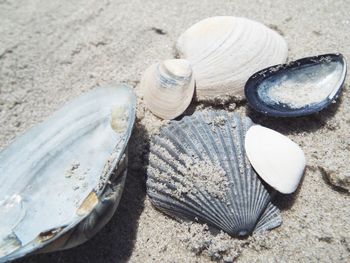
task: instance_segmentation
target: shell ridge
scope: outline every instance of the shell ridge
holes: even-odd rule
[[[245,162],[246,160],[246,166],[247,176],[248,176],[253,179],[251,181],[250,179],[250,184],[249,188],[252,189],[256,189],[253,193],[253,197],[250,201],[249,203],[249,207],[250,211],[260,218],[261,214],[264,210],[270,201],[270,196],[266,189],[260,180],[259,177],[255,171],[252,167],[247,157],[246,156]],[[244,134],[246,134],[247,130],[254,124],[250,121],[245,123],[244,128]],[[264,200],[265,199],[268,201],[264,202]]]
[[[254,195],[252,207],[257,215],[258,214],[259,214],[270,201],[268,201],[267,202],[263,204],[263,197],[267,198],[270,200],[270,195],[262,183],[260,179],[260,178],[251,165],[248,159],[246,160],[247,166],[248,167],[249,167],[248,173],[251,175],[249,176],[255,179],[251,181],[253,182],[252,187],[256,189],[256,191],[254,191]],[[254,125],[251,120],[247,124],[245,128],[245,134],[249,128],[253,125]],[[261,196],[261,198],[256,198],[260,196]]]
[[[220,215],[222,219],[225,218],[227,218],[224,220],[230,220],[228,216],[227,215],[227,208],[219,201],[218,201],[208,193],[208,195],[212,198],[214,198],[214,202],[216,203],[218,211],[217,211]],[[184,133],[183,129],[179,129],[181,128],[177,129],[178,133],[178,136],[185,140],[189,141],[193,149],[197,144],[196,144],[192,141],[188,133]],[[188,123],[185,119],[184,121],[186,125],[185,127],[189,129],[193,132],[194,130],[189,128],[191,127],[191,125],[189,121]],[[199,134],[197,134],[196,141],[197,139],[200,143],[200,138],[201,138]],[[200,157],[200,152],[201,151],[197,150],[197,153]],[[183,128],[183,125],[180,125],[178,126]],[[175,139],[175,138],[174,136],[172,139]],[[180,143],[179,146],[182,146]],[[167,132],[170,130],[166,130]],[[177,137],[176,139],[177,140],[178,140]],[[182,149],[185,150],[187,149]]]
[[[247,193],[253,192],[254,198],[249,198],[247,213],[247,219],[251,218],[251,222],[255,221],[255,227],[262,213],[266,207],[270,200],[270,198],[264,186],[259,180],[258,175],[254,172],[250,163],[246,155],[244,147],[244,142],[247,131],[252,125],[251,120],[247,118],[246,121],[242,121],[242,129],[241,138],[242,142],[241,147],[242,154],[244,155],[243,162],[245,172],[245,176],[251,180],[247,180]],[[252,204],[253,200],[256,205],[256,200],[263,201],[264,197],[268,198],[264,206],[258,206],[259,209],[254,208],[254,204]],[[254,183],[257,190],[252,191]],[[254,220],[252,217],[254,214]]]
[[[184,138],[188,138],[187,133],[186,134],[183,130],[183,127],[180,128],[182,129],[178,128],[173,130],[174,131],[166,130],[164,131],[167,136],[171,136],[177,143],[176,146],[180,148],[185,155],[191,156],[195,153],[200,156],[200,154],[192,142],[193,141],[187,140],[189,139],[185,140]],[[188,147],[186,147],[184,146],[184,144],[185,142]],[[182,138],[180,141],[178,138],[178,137]],[[189,147],[192,151],[193,152],[189,151]]]
[[[210,138],[212,134],[212,132],[210,132],[210,136],[207,132],[206,132],[207,138],[207,142],[211,144],[215,152],[218,153],[219,151],[217,146],[215,142]],[[233,213],[234,215],[239,214],[241,210],[240,207],[239,203],[236,202],[237,198],[236,196],[231,200],[236,204],[235,208],[231,208],[233,209]],[[203,124],[207,125],[205,120],[203,114],[198,114],[198,118],[202,119],[201,120],[200,125],[201,125],[203,130],[205,131],[207,130],[204,128],[208,127]],[[229,179],[234,181],[235,182],[237,178],[240,182],[240,177],[238,176],[233,176]],[[232,155],[233,158],[235,158],[237,164],[238,164],[237,155],[237,150],[235,150],[235,154]],[[232,189],[235,189],[232,191],[237,191],[237,188],[236,183],[234,183]],[[242,225],[242,219],[238,217],[238,225]],[[208,119],[212,122],[214,121],[214,119],[212,115],[209,115],[207,116],[212,118]],[[240,169],[241,168],[237,167],[237,173],[240,174]],[[238,186],[238,192],[241,192],[239,188]],[[228,173],[227,175],[234,175],[229,173]],[[215,127],[212,129],[216,129]],[[234,144],[231,145],[235,146]],[[239,193],[238,196],[240,196]]]
[[[206,127],[208,126],[203,126],[204,123],[203,120],[198,119],[198,127],[196,128],[192,125],[190,121],[188,121],[189,126],[193,127],[192,128],[192,131],[196,133],[197,138],[200,143],[206,151],[209,157],[214,162],[218,160],[213,159],[209,153],[210,153],[210,151],[208,147],[208,144],[205,143],[203,136],[205,136],[207,137],[207,141],[210,141],[210,137],[206,132]],[[230,211],[226,206],[227,205],[222,205],[223,208],[225,208],[225,210]],[[231,217],[226,217],[229,222],[230,220],[233,224]],[[198,129],[202,129],[202,133],[200,133]],[[216,143],[212,144],[210,145],[216,145],[214,144]],[[235,217],[235,214],[232,215]],[[213,147],[212,147],[213,149],[215,148]],[[223,167],[222,167],[223,169],[225,168]],[[217,150],[219,149],[214,149]],[[228,213],[231,214],[233,213]],[[198,117],[197,115],[196,117]],[[234,200],[233,198],[232,200]],[[233,220],[235,220],[234,218]],[[233,225],[235,225],[234,223]]]
[[[199,120],[200,120],[198,124],[201,126],[203,133],[204,135],[205,133],[207,140],[207,144],[205,145],[211,145],[216,154],[219,154],[222,159],[221,153],[216,144],[214,140],[212,135],[213,135],[212,131],[208,132],[208,125],[206,120],[204,119],[203,114],[198,114],[197,116]],[[209,111],[207,114],[208,118],[209,117],[208,121],[212,122],[213,120],[214,122],[213,117]],[[220,158],[216,158],[218,159],[213,159],[214,163],[216,161],[219,161]],[[213,129],[215,128],[213,127],[212,127]]]
[[[185,133],[183,129],[178,129],[180,134],[179,135],[182,139],[183,137],[183,141],[187,140],[196,152],[198,156],[203,156],[200,152],[196,147],[197,145],[201,145],[203,146],[206,144],[201,144],[201,135],[197,133],[197,136],[195,133],[196,139],[199,143],[197,143],[197,144],[193,142],[189,135],[189,133]],[[216,200],[216,198],[212,197],[214,198],[214,202],[221,208],[220,214],[227,220],[231,220],[227,216],[225,212],[227,212],[227,209],[221,202]],[[183,121],[189,129],[190,127],[194,128],[190,130],[192,131],[197,130],[192,126],[190,122],[189,123],[187,118]],[[180,127],[184,128],[183,127],[184,124],[183,123]],[[209,159],[211,156],[208,152]],[[222,211],[222,210],[226,210],[226,211]],[[209,193],[208,194],[211,196]]]
[[[261,216],[261,212],[262,214],[268,205],[269,205],[271,198],[270,194],[267,191],[262,183],[260,182],[257,189],[257,197],[260,197],[255,199],[257,200],[257,201],[255,205],[255,210],[257,215]],[[256,176],[258,176],[257,173]],[[265,201],[263,200],[266,199]]]
[[[172,175],[168,170],[169,167],[163,167],[163,165],[159,165],[159,162],[155,163],[155,161],[151,160],[150,161],[150,165],[148,170],[147,171],[150,180],[154,182],[155,184],[159,183],[163,183],[167,186],[172,190],[176,190],[176,188],[175,183],[184,184],[183,180]],[[156,172],[154,171],[158,171],[160,172],[160,176],[156,176]],[[169,179],[168,180],[164,177],[169,177]],[[170,178],[173,182],[169,181]],[[173,169],[172,166],[171,169]]]
[[[229,192],[231,197],[231,201],[234,203],[236,208],[240,206],[239,205],[237,198],[237,178],[238,180],[238,184],[240,184],[240,177],[234,176],[234,174],[240,174],[240,172],[239,165],[234,165],[238,163],[236,146],[233,142],[234,138],[233,139],[233,134],[232,127],[229,126],[231,125],[232,126],[232,120],[229,119],[227,114],[226,112],[226,117],[227,119],[225,127],[226,127],[226,131],[228,136],[227,138],[229,141],[230,147],[232,151],[231,158],[232,158],[229,163],[230,167],[231,167],[231,171],[228,175],[230,181],[230,185],[233,187],[229,187]],[[242,224],[241,223],[241,219],[239,217],[237,220],[238,225]],[[234,119],[235,123],[236,119]]]
[[[231,34],[231,30],[228,30],[222,37],[218,38],[215,39],[211,44],[212,45],[208,45],[198,52],[192,56],[186,52],[186,47],[183,45],[189,40],[187,40],[189,32],[187,31],[186,31],[181,35],[177,41],[176,45],[176,49],[179,51],[182,56],[184,56],[188,57],[195,62],[195,57],[199,57],[197,60],[201,58],[202,57],[206,57],[208,53],[212,53],[211,49],[214,49],[211,47],[217,47],[221,45],[227,37],[227,36]],[[202,21],[199,21],[188,29],[189,31],[197,26]]]
[[[256,230],[254,231],[258,232],[266,230],[275,228],[281,225],[282,223],[282,218],[280,212],[277,207],[270,202],[267,208],[263,214],[261,215],[260,219],[257,224]]]
[[[164,151],[161,151],[155,147],[152,147],[151,152],[151,154],[154,154],[160,159],[164,162],[168,164],[173,168],[175,172],[179,172],[181,170],[176,167],[178,166],[184,169],[185,169],[186,165],[184,161],[180,158],[177,158],[176,156],[176,152],[174,151],[169,147],[167,147],[167,145],[162,143],[160,140],[156,140],[155,142],[161,146],[163,150]],[[171,161],[167,161],[166,158],[167,156],[165,155],[170,155],[167,157],[171,157]],[[151,161],[153,160],[150,157]],[[165,151],[167,152],[162,152]]]
[[[192,125],[191,121],[188,121],[195,131],[197,136],[200,143],[204,149],[206,153],[206,155],[210,160],[210,161],[214,163],[218,160],[211,154],[213,150],[214,151],[216,152],[216,150],[211,143],[206,143],[209,139],[210,141],[210,137],[206,131],[206,126],[203,126],[203,121],[200,117],[199,119],[199,114],[196,114],[192,116],[194,116],[197,127],[194,127],[194,125]]]
[[[229,148],[227,146],[224,142],[225,138],[229,139],[231,130],[230,132],[230,129],[224,138],[223,133],[224,130],[225,132],[225,129],[215,128],[215,132],[217,135],[218,140],[217,143],[220,143],[221,147],[219,148],[223,149],[223,153],[226,157],[228,156],[232,157],[227,160],[222,160],[227,158],[222,157],[220,161],[221,165],[225,166],[226,174],[227,178],[229,179],[229,185],[233,185],[230,182],[234,176],[230,176],[234,173],[234,167],[232,166],[232,162],[236,158],[235,153],[230,151],[229,149],[235,149],[233,143],[231,143]],[[232,201],[236,208],[238,207],[238,204],[236,203],[236,199],[234,195],[231,187],[228,187],[227,195],[228,193],[230,198],[229,199],[231,203]],[[214,117],[225,116],[225,122],[226,132],[227,130],[227,126],[229,125],[229,121],[228,116],[226,112],[220,111]],[[236,212],[231,219],[232,221],[233,219],[235,226],[240,225],[239,218],[237,220],[236,216]]]
[[[194,125],[193,126],[191,122],[189,119],[185,119],[184,122],[189,126],[187,127],[191,127],[191,130],[194,135],[199,143],[195,145],[200,146],[204,149],[205,155],[201,154],[201,155],[204,160],[203,156],[208,157],[213,163],[215,160],[211,154],[210,155],[210,151],[208,147],[205,143],[202,136]]]
[[[210,60],[210,59],[213,54],[217,57],[221,54],[217,52],[217,50],[224,46],[231,37],[232,35],[236,35],[236,39],[235,37],[232,41],[234,42],[236,41],[238,36],[239,36],[239,33],[235,32],[235,30],[230,29],[228,33],[224,36],[221,37],[222,40],[216,45],[213,46],[213,45],[207,47],[206,49],[212,51],[208,52],[202,51],[203,55],[199,54],[199,57],[195,59],[190,57],[190,61],[192,59],[193,61],[193,67],[200,66],[201,64],[198,65],[198,63],[208,60],[208,63],[212,62]],[[229,47],[224,50],[220,53],[225,53]]]
[[[248,194],[253,194],[253,198],[247,198],[248,202],[248,204],[246,207],[246,218],[247,222],[256,221],[258,221],[255,219],[259,218],[260,214],[258,211],[254,211],[252,208],[252,201],[256,201],[257,197],[256,195],[257,191],[252,191],[252,189],[251,185],[258,180],[257,175],[253,176],[251,172],[251,166],[245,152],[244,145],[245,133],[246,135],[247,130],[251,125],[250,121],[246,118],[247,119],[241,120],[241,129],[238,130],[242,132],[239,135],[240,139],[239,141],[240,151],[242,158],[242,164],[244,172],[243,176],[245,177],[246,190],[244,191]],[[254,215],[254,220],[253,218]]]
[[[182,206],[173,201],[168,202],[164,202],[161,197],[157,196],[159,197],[154,197],[158,200],[152,200],[152,202],[155,201],[162,207],[162,209],[167,211],[169,215],[173,217],[174,214],[176,214],[181,218],[189,219],[197,221],[199,220],[206,223],[208,220],[210,225],[224,229],[227,231],[230,228],[228,228],[219,221],[213,220],[205,216],[201,213],[197,213],[195,217],[193,215],[193,211],[188,209],[187,205]],[[173,209],[175,207],[182,211],[177,211]],[[198,219],[194,218],[197,217]]]
[[[254,180],[253,176],[252,178],[247,176],[247,168],[244,162],[245,157],[245,153],[242,149],[242,133],[240,133],[243,128],[243,120],[236,114],[232,114],[231,121],[235,127],[233,131],[231,127],[230,137],[229,138],[234,150],[235,159],[234,160],[237,165],[237,172],[238,176],[235,176],[237,185],[236,183],[235,187],[238,192],[238,196],[237,200],[238,202],[237,206],[240,211],[242,215],[240,223],[244,226],[246,224],[243,222],[250,222],[249,217],[254,216],[250,213],[250,203],[252,198],[248,198],[250,188],[246,186],[248,185],[248,181],[252,181]],[[241,205],[245,203],[247,205]]]
[[[257,175],[253,176],[252,177],[253,174],[248,171],[247,167],[249,167],[249,171],[251,168],[251,166],[248,159],[247,158],[244,148],[244,143],[240,143],[244,142],[245,135],[247,131],[248,127],[250,127],[248,122],[241,120],[241,124],[240,122],[241,127],[242,128],[238,129],[239,133],[240,141],[239,139],[240,144],[238,148],[240,149],[241,156],[243,156],[242,160],[242,164],[244,172],[243,176],[245,177],[244,184],[245,191],[244,191],[246,195],[245,196],[246,200],[249,200],[245,210],[245,217],[247,221],[247,222],[251,222],[255,221],[254,229],[263,210],[259,205],[260,210],[252,209],[252,205],[251,202],[254,198],[249,198],[247,197],[250,192],[251,188],[251,185],[252,181],[256,181],[259,180]],[[254,199],[257,200],[262,201],[263,198],[257,198],[261,196],[260,188],[261,189],[265,190],[261,183],[262,188],[259,186],[258,190],[254,191],[253,190],[253,194],[257,194]],[[254,214],[254,220],[248,220],[251,219]]]
[[[152,197],[157,196],[159,200],[158,201],[162,200],[162,204],[165,205],[168,203],[175,205],[180,208],[187,211],[190,209],[196,211],[196,216],[201,218],[205,218],[210,221],[213,226],[218,226],[223,227],[226,229],[231,229],[222,218],[215,213],[207,213],[210,212],[217,212],[217,210],[213,209],[206,205],[207,203],[202,201],[201,198],[197,199],[193,199],[187,195],[183,196],[184,200],[182,200],[172,195],[173,200],[169,199],[166,191],[160,189],[158,194],[151,191],[150,193]],[[208,201],[208,199],[205,194],[199,191],[202,196]],[[190,217],[186,215],[187,218]],[[189,216],[192,217],[194,216]]]
[[[206,61],[211,65],[215,65],[219,66],[223,64],[220,60],[222,60],[222,57],[226,55],[227,51],[235,45],[239,46],[239,50],[245,49],[245,44],[250,35],[254,35],[255,32],[251,31],[252,32],[245,32],[244,37],[240,37],[239,41],[233,42],[224,49],[219,51],[221,52],[215,51],[216,57],[213,57],[210,61]],[[215,80],[218,76],[228,82],[235,79],[239,76],[241,72],[244,72],[245,67],[241,67],[236,70],[234,75],[230,74],[224,70],[216,72],[215,76],[211,76],[211,78],[206,78],[206,81],[208,81],[208,86],[210,86],[210,82],[213,78]],[[256,59],[258,53],[263,58],[267,56],[266,52],[264,52],[268,45],[265,46],[261,47],[260,46],[260,50],[258,50],[248,58],[245,58],[247,64],[251,62]],[[203,69],[201,72],[204,75],[209,75],[206,73],[210,73],[211,70],[206,67],[202,63]],[[226,59],[224,65],[228,65],[233,62]],[[268,41],[268,35],[265,31],[264,36]],[[253,74],[256,70],[252,70]],[[269,63],[273,65],[275,63]],[[257,71],[258,69],[261,67],[257,67]],[[196,69],[198,70],[198,66]],[[246,52],[243,53],[246,54]]]
[[[247,200],[244,181],[247,180],[246,176],[242,176],[242,173],[244,174],[245,171],[242,172],[242,165],[241,161],[239,157],[240,156],[242,156],[240,146],[242,145],[239,143],[237,144],[241,138],[240,135],[240,131],[242,128],[242,126],[240,118],[235,114],[233,114],[232,117],[233,122],[235,126],[235,128],[233,132],[231,128],[231,135],[230,139],[232,144],[234,147],[234,157],[235,155],[234,163],[238,166],[236,167],[237,171],[237,175],[236,176],[232,176],[232,178],[235,183],[234,188],[237,193],[236,197],[235,195],[235,200],[237,200],[237,205],[236,207],[242,216],[240,218],[240,225],[244,225],[244,220],[246,220],[245,209],[241,204],[244,203],[244,200]]]
[[[181,125],[181,133],[185,140],[187,140],[191,145],[195,152],[200,158],[202,160],[204,160],[208,158],[212,161],[212,156],[208,153],[210,153],[205,145],[202,144],[202,139],[200,135],[197,130],[188,119],[185,119]],[[187,127],[189,131],[187,132],[184,131]]]
[[[162,170],[162,172],[167,173],[165,168],[161,168],[161,166],[157,165],[154,165],[152,158],[150,161],[151,168],[153,166],[157,166],[158,171],[159,170]],[[183,185],[186,183],[182,180],[180,180],[174,176],[170,175],[172,180],[179,182]],[[162,154],[158,155],[157,154],[159,154],[152,150],[152,154],[156,154],[158,158],[164,158],[164,156]],[[221,211],[217,211],[220,213],[220,217],[223,218],[225,218],[225,212]],[[201,199],[201,204],[197,205],[200,207],[204,207],[205,204],[209,202],[203,202]],[[153,174],[152,176],[152,171],[148,171],[150,174],[153,181],[154,179],[155,178],[156,178]],[[179,171],[174,168],[173,167],[175,174],[176,172],[180,173]],[[215,198],[208,193],[206,194],[211,197],[209,199]],[[181,173],[182,178],[184,178],[186,177],[182,174]],[[157,178],[157,180],[159,183],[160,179]],[[167,162],[163,159],[163,162],[165,163]],[[206,201],[208,201],[208,199],[206,196]],[[171,189],[174,190],[175,190],[175,188]],[[217,204],[219,207],[221,206]],[[205,196],[204,193],[203,196]],[[221,208],[220,210],[222,210]]]
[[[227,65],[233,62],[228,59],[231,57],[227,57],[228,50],[230,50],[234,45],[238,46],[237,49],[241,50],[242,54],[247,54],[244,50],[247,39],[249,39],[249,34],[253,35],[256,32],[252,32],[249,30],[245,30],[243,35],[242,33],[244,29],[241,24],[239,27],[236,27],[236,30],[230,30],[233,32],[230,34],[235,36],[235,38],[233,39],[229,39],[229,41],[225,40],[225,46],[223,45],[217,48],[222,48],[217,50],[212,50],[215,55],[206,61],[205,62],[211,65]],[[203,64],[198,65],[202,67],[203,71],[200,72],[204,75],[205,75],[210,72],[210,69],[206,68],[203,62]],[[255,52],[257,53],[255,54],[250,54],[253,59],[256,54],[260,54],[259,52]],[[220,73],[229,74],[223,70],[224,71]],[[222,61],[223,56],[224,58],[225,56],[225,61]],[[214,78],[214,75],[210,77]],[[222,62],[220,64],[220,59]],[[239,70],[241,69],[236,69]],[[236,76],[236,71],[235,74]],[[206,79],[209,80],[211,79]]]
[[[206,140],[211,144],[214,149],[216,153],[219,153],[218,147],[213,139],[212,137],[211,139],[211,135],[213,135],[212,131],[210,131],[210,134],[208,133],[206,128],[208,124],[207,125],[207,121],[204,118],[203,114],[198,114],[198,118],[201,120],[200,123],[202,127],[202,128],[206,133],[208,139]],[[235,195],[232,199],[231,197],[231,202],[233,201],[236,205],[237,211],[233,210],[232,216],[236,217],[238,211],[238,214],[241,210],[239,205],[236,201],[237,199]],[[211,122],[215,121],[211,112],[208,113],[209,121]],[[239,217],[237,220],[238,225],[242,225],[241,219]],[[237,190],[237,188],[235,183],[233,186],[233,189]],[[232,177],[232,178],[235,182],[236,177]],[[235,158],[236,158],[237,155],[236,154],[232,156]],[[224,158],[222,156],[218,158],[220,159]],[[212,129],[216,129],[215,125]],[[228,175],[230,175],[230,173],[225,174]],[[239,173],[239,170],[236,171]]]

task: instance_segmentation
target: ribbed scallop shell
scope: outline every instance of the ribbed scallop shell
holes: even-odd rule
[[[182,34],[177,41],[176,48],[181,57],[187,59],[191,63],[196,80],[196,94],[199,100],[203,100],[212,99],[216,96],[243,96],[244,84],[253,73],[266,67],[285,62],[288,50],[286,42],[279,34],[260,23],[246,18],[226,16],[219,16],[205,19],[193,25]]]
[[[173,121],[167,126],[161,130],[160,134],[154,137],[151,144],[147,184],[147,192],[153,204],[159,209],[172,216],[203,222],[209,224],[234,236],[244,236],[256,231],[267,230],[279,226],[282,222],[279,210],[271,202],[271,195],[251,166],[245,154],[244,145],[244,139],[246,131],[254,123],[248,118],[240,118],[237,114],[230,115],[223,111],[210,111],[206,112],[198,112],[189,117],[185,117],[180,121]]]
[[[151,112],[157,116],[164,119],[173,119],[182,114],[189,105],[193,97],[195,84],[191,66],[189,62],[183,59],[170,59],[159,63],[151,65],[145,72],[141,81],[141,91],[146,105]]]
[[[0,262],[6,262],[33,253],[45,252],[66,249],[81,244],[91,237],[107,223],[113,214],[119,202],[125,181],[127,162],[126,148],[131,134],[135,118],[136,104],[136,99],[131,89],[125,85],[97,88],[73,100],[51,116],[48,120],[34,127],[18,138],[8,147],[0,153]]]

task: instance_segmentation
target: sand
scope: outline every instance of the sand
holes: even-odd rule
[[[138,0],[106,1],[88,0],[64,1],[25,0],[11,1],[1,0],[0,5],[0,142],[1,148],[9,144],[16,136],[43,120],[70,99],[94,87],[114,82],[128,83],[138,90],[142,72],[151,64],[173,57],[175,39],[188,27],[201,19],[215,15],[230,15],[243,16],[260,21],[283,34],[289,45],[289,59],[294,60],[302,57],[337,51],[350,58],[350,2],[325,0],[311,1],[252,1],[248,0],[228,1],[152,1]],[[349,194],[329,185],[324,178],[328,174],[349,177],[350,141],[349,137],[350,113],[350,93],[348,79],[339,101],[320,113],[305,117],[286,120],[264,117],[251,111],[244,102],[228,103],[223,106],[227,110],[249,115],[256,122],[283,133],[299,144],[305,152],[308,164],[303,181],[295,195],[277,196],[277,204],[282,209],[283,225],[265,235],[241,240],[233,239],[229,246],[237,252],[237,262],[348,262],[350,257],[350,221]],[[154,116],[140,104],[134,132],[130,142],[129,172],[123,197],[115,215],[109,224],[91,240],[82,246],[63,252],[32,256],[19,262],[211,262],[208,253],[194,253],[191,248],[196,247],[195,238],[186,239],[191,229],[154,209],[146,196],[144,177],[150,136],[158,132],[160,126],[166,124]],[[191,105],[190,112],[210,105]]]

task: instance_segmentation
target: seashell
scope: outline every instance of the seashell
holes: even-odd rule
[[[186,116],[180,121],[172,121],[153,138],[151,143],[149,164],[147,172],[147,192],[154,206],[169,215],[175,217],[203,222],[222,230],[233,236],[245,236],[253,232],[267,230],[279,226],[282,222],[280,212],[271,202],[272,196],[255,172],[245,155],[244,146],[245,133],[253,123],[249,118],[240,118],[237,114],[230,115],[223,111],[209,111],[207,112],[197,112],[190,116]]]
[[[273,66],[260,71],[251,76],[247,82],[245,88],[245,95],[251,107],[265,115],[283,117],[289,117],[302,116],[314,113],[320,111],[325,108],[338,97],[346,77],[347,67],[346,60],[340,53],[335,54],[328,54],[304,58],[285,64]]]
[[[222,16],[206,18],[205,19],[193,25],[182,34],[177,41],[176,48],[181,57],[189,60],[193,68],[196,80],[196,94],[199,100],[209,100],[215,97],[220,96],[224,98],[228,96],[234,96],[239,97],[244,95],[244,84],[253,73],[263,68],[285,62],[287,57],[288,50],[286,42],[278,33],[255,21],[240,17]]]
[[[125,181],[127,157],[126,149],[135,119],[136,98],[129,87],[123,85],[118,87],[97,88],[74,100],[65,106],[43,123],[33,128],[18,138],[7,148],[0,153],[0,262],[6,262],[29,254],[46,252],[65,249],[81,244],[91,237],[107,223],[113,214],[119,202]]]
[[[245,147],[246,153],[251,164],[262,179],[268,184],[278,191],[285,194],[290,194],[296,190],[303,175],[306,164],[306,159],[303,151],[299,146],[287,137],[271,129],[258,125],[253,125],[248,131],[245,138]]]
[[[149,67],[144,74],[141,83],[141,89],[145,103],[152,113],[161,118],[166,119],[173,119],[182,114],[190,104],[193,96],[195,84],[191,66],[188,61],[181,59],[169,59],[171,60],[166,60],[161,63],[155,64]]]

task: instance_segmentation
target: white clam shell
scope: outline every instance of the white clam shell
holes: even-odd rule
[[[166,119],[173,119],[182,114],[189,105],[192,99],[194,91],[194,80],[190,63],[186,60],[182,59],[169,59],[171,60],[166,60],[161,63],[154,64],[147,69],[142,77],[141,86],[141,90],[146,106],[152,113],[161,118]]]
[[[251,164],[262,179],[271,186],[280,192],[286,194],[292,193],[296,190],[303,175],[306,163],[306,159],[304,153],[301,148],[287,137],[273,130],[259,125],[254,125],[247,132],[245,140],[245,150]]]
[[[278,33],[258,22],[239,17],[223,16],[218,16],[205,19],[195,24],[184,32],[179,38],[176,45],[177,50],[182,58],[189,60],[192,65],[196,80],[196,94],[199,100],[211,99],[215,96],[243,96],[244,84],[253,73],[266,67],[285,62],[288,50],[286,42]]]

